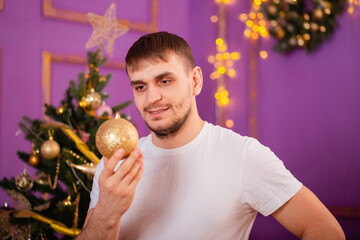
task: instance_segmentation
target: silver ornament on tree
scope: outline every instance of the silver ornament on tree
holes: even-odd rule
[[[23,172],[16,177],[15,182],[16,187],[19,191],[23,191],[25,192],[31,190],[31,189],[33,186],[33,181],[31,177],[26,169],[24,169]]]

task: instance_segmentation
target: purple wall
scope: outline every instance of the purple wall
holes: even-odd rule
[[[271,50],[274,41],[272,39],[260,42],[260,48],[270,52],[267,60],[258,60],[259,90],[259,140],[273,150],[298,179],[311,189],[327,206],[342,207],[360,207],[360,147],[360,102],[358,68],[360,60],[360,8],[356,8],[354,15],[344,13],[337,18],[338,26],[332,37],[310,55],[301,50],[287,55],[280,55]],[[42,17],[42,1],[5,0],[5,7],[0,13],[0,46],[1,50],[0,88],[1,92],[0,113],[0,178],[19,175],[24,166],[15,153],[19,150],[30,151],[30,144],[23,139],[23,134],[15,136],[18,129],[17,125],[23,114],[35,118],[40,118],[42,93],[41,82],[41,52],[46,50],[55,53],[85,56],[86,52],[85,45],[92,32],[92,27],[88,25],[46,18]],[[215,82],[208,77],[213,68],[207,61],[208,55],[215,53],[216,25],[210,22],[209,18],[216,13],[215,1],[203,0],[173,1],[159,0],[159,30],[165,30],[179,34],[188,40],[193,50],[196,63],[202,67],[205,78],[203,92],[198,98],[199,114],[209,122],[215,122],[215,103],[213,97],[215,90]],[[248,41],[241,36],[245,25],[237,20],[238,14],[248,11],[247,1],[238,1],[228,9],[228,42],[230,51],[241,51],[242,59],[235,63],[238,77],[228,82],[231,103],[228,108],[227,116],[235,121],[234,131],[244,135],[248,133],[247,115],[248,111],[247,91],[249,76],[248,51],[250,47]],[[52,67],[52,102],[56,105],[62,97],[69,80],[76,79],[79,72],[84,70],[84,66],[61,63],[54,63]],[[131,98],[131,91],[126,75],[122,70],[103,68],[102,73],[113,73],[113,79],[107,89],[111,98],[106,102],[111,105]],[[270,217],[266,218],[259,216],[255,223],[251,239],[290,239],[293,237]],[[117,17],[140,21],[149,21],[149,0],[142,0],[135,3],[130,1],[117,1]],[[55,7],[103,15],[112,1],[89,1],[53,0]],[[130,31],[116,41],[114,61],[122,61],[129,46],[142,33]],[[360,220],[339,219],[349,239],[360,238]],[[135,120],[141,135],[145,135],[147,131],[134,106],[127,110]],[[8,200],[5,193],[0,191],[0,204]]]

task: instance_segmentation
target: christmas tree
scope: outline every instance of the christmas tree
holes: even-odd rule
[[[27,140],[31,141],[32,145],[30,153],[18,152],[19,159],[37,169],[37,174],[33,180],[26,169],[15,178],[1,180],[0,185],[13,200],[13,208],[3,207],[0,211],[0,239],[71,239],[78,234],[83,226],[90,200],[90,192],[92,185],[92,177],[100,156],[95,144],[95,137],[98,127],[115,113],[130,105],[132,101],[127,101],[111,108],[103,103],[109,97],[103,90],[111,79],[111,74],[104,76],[100,74],[99,69],[106,61],[99,48],[96,52],[88,52],[87,59],[88,59],[87,74],[79,73],[77,82],[71,80],[59,107],[45,104],[45,113],[47,120],[39,120],[24,116],[19,125]],[[129,119],[126,114],[121,114],[122,118]]]

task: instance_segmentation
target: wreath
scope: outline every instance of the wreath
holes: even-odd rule
[[[270,0],[261,4],[261,11],[270,23],[269,30],[270,34],[276,38],[278,42],[274,47],[274,49],[280,52],[288,52],[297,48],[305,48],[309,52],[313,50],[323,42],[327,38],[331,35],[336,25],[335,18],[342,10],[344,5],[344,1],[338,0],[312,0],[312,9],[306,7],[303,0]]]

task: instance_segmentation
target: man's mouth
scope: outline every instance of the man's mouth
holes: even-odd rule
[[[146,111],[151,115],[157,115],[162,113],[168,110],[169,108],[168,106],[167,108],[155,109],[151,109]]]

